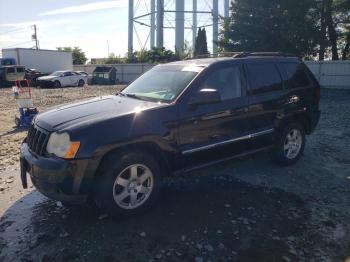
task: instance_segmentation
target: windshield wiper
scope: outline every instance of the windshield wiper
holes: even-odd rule
[[[132,98],[136,99],[143,100],[143,99],[135,94],[123,93],[119,93],[119,95]]]

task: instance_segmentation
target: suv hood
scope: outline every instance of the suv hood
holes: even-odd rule
[[[131,98],[112,95],[110,96],[100,97],[89,100],[76,103],[62,105],[48,110],[40,114],[36,117],[35,124],[49,131],[55,131],[69,128],[75,126],[80,126],[86,124],[90,124],[128,114],[137,112],[156,107],[164,106],[164,104],[139,100]]]

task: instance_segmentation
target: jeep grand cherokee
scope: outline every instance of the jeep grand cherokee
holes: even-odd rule
[[[150,207],[159,193],[161,178],[166,175],[188,171],[242,156],[270,149],[274,159],[279,163],[285,165],[293,164],[300,158],[305,146],[305,135],[311,134],[319,121],[320,113],[319,109],[320,87],[313,75],[299,59],[280,54],[258,53],[242,54],[226,57],[189,60],[158,65],[140,77],[118,94],[61,106],[47,111],[37,116],[21,147],[21,180],[26,188],[28,173],[36,189],[50,198],[67,203],[80,203],[92,198],[105,211],[114,217],[133,215]]]

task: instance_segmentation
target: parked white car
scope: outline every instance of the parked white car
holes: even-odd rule
[[[37,85],[41,87],[52,87],[57,88],[71,86],[77,86],[81,87],[85,85],[87,82],[87,76],[76,72],[70,71],[57,71],[47,76],[43,76],[38,78],[37,81]]]

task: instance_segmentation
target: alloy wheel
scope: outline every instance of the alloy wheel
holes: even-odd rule
[[[293,159],[297,157],[302,147],[302,135],[299,129],[293,129],[287,134],[284,145],[284,150],[285,156],[289,159]]]
[[[140,164],[135,164],[127,167],[121,172],[118,175],[115,180],[113,187],[113,197],[116,204],[120,207],[124,209],[134,209],[144,204],[150,196],[152,192],[154,183],[153,173],[151,171],[147,166]]]

